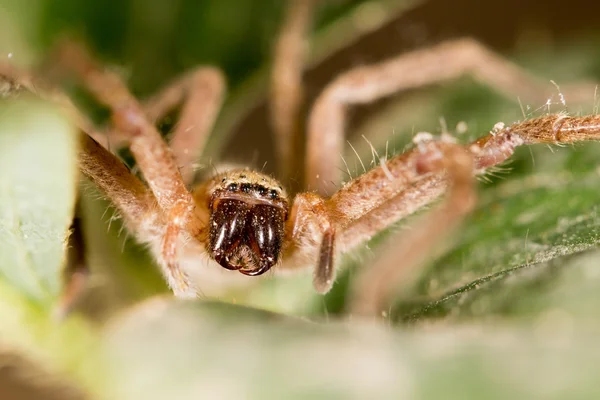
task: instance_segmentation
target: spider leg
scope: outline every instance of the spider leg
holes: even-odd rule
[[[405,239],[393,238],[379,261],[359,278],[353,292],[357,296],[352,308],[353,312],[364,314],[377,313],[394,295],[394,285],[401,281],[423,261],[423,257],[435,242],[456,224],[471,207],[475,198],[470,189],[473,176],[508,159],[519,145],[540,143],[567,144],[583,141],[600,140],[600,115],[570,116],[563,114],[550,114],[544,116],[519,122],[495,131],[464,147],[444,142],[417,142],[417,147],[388,161],[350,182],[326,201],[326,207],[338,227],[337,246],[339,250],[345,251],[370,238],[390,225],[433,201],[451,187],[446,203],[432,214]],[[462,148],[472,159],[468,176],[465,175],[463,157],[457,148]],[[403,265],[393,260],[402,255]],[[432,159],[428,154],[441,154]]]
[[[488,168],[500,164],[509,158],[519,145],[543,143],[550,144],[570,144],[583,141],[595,141],[600,140],[600,115],[572,116],[562,113],[557,113],[527,120],[507,126],[491,133],[473,142],[468,148],[475,154],[475,166],[477,173]]]
[[[171,286],[178,297],[195,297],[195,292],[191,287],[187,278],[178,266],[175,245],[183,231],[193,237],[199,237],[206,226],[208,218],[204,211],[196,208],[191,194],[188,192],[170,149],[162,139],[155,126],[148,120],[142,107],[116,75],[99,67],[83,48],[74,43],[63,43],[58,50],[58,60],[61,67],[78,75],[88,89],[103,103],[111,108],[116,129],[127,136],[131,151],[151,190],[166,222],[166,226],[163,232],[161,264]]]
[[[91,121],[81,114],[65,95],[53,90],[40,89],[29,75],[9,66],[0,64],[0,74],[3,80],[9,82],[7,95],[22,87],[42,97],[59,103],[82,131],[80,134],[79,167],[82,173],[86,176],[107,195],[120,212],[129,228],[137,232],[142,240],[151,242],[161,224],[162,217],[155,198],[138,178],[132,174],[124,163],[93,138],[103,139],[106,137],[95,130]],[[64,317],[76,302],[87,281],[88,272],[85,257],[84,241],[81,232],[79,219],[76,214],[72,225],[73,232],[70,237],[68,278],[64,292],[56,307],[55,313],[58,318]],[[174,264],[162,263],[164,274],[175,294],[181,297],[191,297],[196,295],[186,276]],[[167,248],[172,241],[171,234],[166,237]]]
[[[274,59],[271,79],[270,114],[271,122],[275,135],[278,163],[281,173],[281,178],[287,179],[296,166],[299,160],[295,147],[296,142],[299,138],[301,128],[299,115],[303,100],[302,81],[302,74],[306,49],[306,34],[311,22],[312,10],[316,0],[289,0],[288,8],[286,17],[274,49]]]
[[[360,272],[351,289],[350,314],[376,316],[390,303],[402,284],[406,285],[409,281],[410,275],[424,262],[434,246],[460,223],[464,217],[475,205],[475,195],[473,173],[473,156],[464,147],[455,144],[431,142],[426,149],[419,150],[414,160],[414,167],[417,173],[422,174],[445,172],[450,188],[446,201],[441,207],[427,215],[410,232],[401,232],[392,236],[373,266]],[[400,203],[410,201],[400,194],[389,202]]]
[[[157,207],[155,200],[152,195],[138,178],[130,172],[129,168],[118,158],[87,134],[80,132],[79,167],[82,173],[86,176],[108,196],[112,202],[123,215],[128,226],[135,231],[140,229],[139,223]]]
[[[343,251],[347,251],[356,245],[369,239],[392,223],[399,220],[424,206],[444,193],[447,188],[447,180],[442,173],[426,173],[417,167],[423,158],[422,153],[432,146],[441,147],[449,144],[444,142],[419,142],[416,148],[397,156],[351,181],[339,190],[326,201],[326,207],[330,215],[335,216],[336,225],[340,227],[340,231],[338,235],[338,248]]]
[[[71,227],[71,232],[68,242],[68,250],[67,263],[65,271],[66,283],[61,296],[55,308],[54,314],[58,319],[62,319],[70,313],[84,291],[89,279],[89,267],[87,263],[85,243],[83,236],[83,232],[80,215],[81,211],[80,201],[78,201],[75,208],[75,215]]]
[[[324,199],[313,193],[300,193],[294,199],[286,229],[287,242],[292,243],[292,247],[286,250],[285,256],[289,263],[282,264],[282,268],[290,268],[312,263],[316,252],[317,260],[313,275],[313,286],[318,293],[327,293],[331,288],[335,278],[335,266],[334,262],[336,227],[326,208],[326,203]]]
[[[153,243],[156,236],[161,234],[162,227],[165,217],[161,212],[154,196],[120,159],[85,133],[81,133],[81,141],[79,157],[80,170],[97,186],[104,192],[121,213],[127,225],[131,230],[136,231],[139,239],[144,242]],[[162,248],[157,253],[162,271],[169,285],[177,297],[195,297],[196,293],[189,279],[178,267],[177,263],[170,261],[175,259],[176,254],[173,254],[173,245],[179,234],[176,226],[168,225],[167,230],[172,229],[163,237]]]
[[[348,251],[358,245],[367,241],[372,238],[375,234],[384,230],[394,222],[399,221],[426,206],[444,194],[447,189],[447,180],[438,174],[423,176],[416,176],[414,181],[406,185],[406,187],[398,191],[394,201],[386,201],[370,210],[363,215],[347,223],[338,236],[338,244],[339,248]]]
[[[193,183],[194,173],[194,164],[201,155],[221,107],[225,90],[225,78],[218,69],[210,67],[198,67],[171,83],[147,100],[143,105],[146,116],[155,125],[167,114],[183,102],[179,118],[173,131],[170,135],[170,147],[185,184]],[[113,151],[128,144],[128,134],[119,131],[97,132],[93,129],[83,129],[91,136],[105,147]],[[61,99],[61,103],[65,104],[69,99]]]
[[[374,65],[357,67],[343,74],[327,86],[317,99],[310,113],[308,124],[306,179],[309,188],[314,189],[323,194],[330,192],[332,182],[336,184],[341,181],[341,172],[338,168],[339,155],[342,153],[344,134],[345,108],[350,105],[368,103],[404,90],[452,80],[467,74],[510,98],[520,97],[526,101],[545,101],[554,87],[533,77],[516,65],[489,50],[479,43],[471,39],[460,39],[446,42],[433,47],[408,53]],[[589,85],[575,85],[571,87],[566,86],[562,87],[571,99],[585,97],[586,88],[594,88]]]
[[[144,108],[148,119],[155,124],[170,111],[183,102],[179,119],[170,138],[170,146],[184,181],[188,185],[192,183],[195,171],[193,163],[197,161],[201,155],[205,145],[221,107],[225,90],[225,80],[222,74],[218,69],[210,67],[200,67],[168,85],[145,103]]]

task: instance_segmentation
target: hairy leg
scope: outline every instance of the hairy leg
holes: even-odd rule
[[[138,178],[132,174],[124,163],[85,133],[80,133],[79,167],[82,173],[104,192],[115,206],[119,210],[128,226],[133,230],[140,230],[139,224],[149,213],[158,212],[158,207],[152,195]]]
[[[426,259],[435,245],[456,227],[456,226],[473,207],[475,203],[475,193],[473,181],[473,155],[460,145],[436,143],[432,142],[416,156],[414,167],[418,173],[425,174],[435,172],[445,172],[450,187],[446,202],[438,209],[425,216],[412,230],[392,236],[372,267],[362,270],[354,282],[351,292],[350,315],[377,316],[392,302],[395,293],[401,288],[401,284],[407,284],[411,275]],[[395,202],[407,201],[401,195]]]
[[[302,86],[302,75],[306,50],[306,34],[311,22],[312,9],[316,0],[288,0],[289,5],[283,27],[275,46],[271,85],[270,107],[271,121],[275,136],[278,166],[281,172],[281,178],[288,179],[298,160],[294,147],[297,142],[301,127],[299,117],[303,99]]]
[[[137,233],[138,240],[154,244],[156,238],[166,234],[161,230],[164,223],[164,216],[152,194],[134,174],[113,154],[86,134],[81,132],[81,144],[79,158],[80,169],[100,190],[104,192],[119,211],[129,228]],[[160,249],[153,249],[157,254],[158,262],[167,281],[176,296],[181,297],[195,297],[196,293],[189,279],[179,268],[177,264],[164,259],[164,251]]]
[[[450,165],[434,163],[422,157],[434,151],[429,146],[458,146],[441,142],[417,141],[417,148],[392,159],[352,181],[327,200],[328,214],[336,216],[335,221],[338,228],[338,249],[347,250],[368,239],[397,221],[431,202],[445,192],[450,185],[451,190],[445,205],[429,217],[410,234],[411,239],[402,239],[399,246],[396,240],[392,239],[380,261],[360,278],[353,292],[357,297],[356,304],[352,306],[353,312],[366,314],[378,312],[393,296],[395,284],[403,279],[423,261],[422,257],[438,238],[453,227],[468,210],[472,195],[465,188],[461,172],[454,171],[456,154],[438,151]],[[566,144],[591,140],[600,140],[600,115],[574,117],[563,114],[550,114],[542,117],[528,120],[498,129],[468,145],[463,147],[473,159],[470,177],[507,160],[519,145],[537,143]],[[402,266],[392,260],[402,257]],[[398,268],[398,272],[392,272],[391,268]]]
[[[506,126],[496,130],[472,143],[469,148],[475,155],[475,169],[481,171],[504,162],[514,153],[515,148],[521,145],[542,143],[551,144],[570,144],[583,141],[600,141],[600,115],[572,116],[561,113],[547,115]]]
[[[318,293],[327,293],[332,287],[335,276],[335,247],[336,225],[327,211],[324,198],[312,193],[301,193],[296,196],[290,211],[290,215],[286,227],[286,242],[293,244],[285,252],[285,258],[289,261],[280,267],[285,268],[301,267],[309,263],[315,264],[313,276],[313,286]]]
[[[67,259],[65,270],[65,286],[57,305],[55,307],[54,314],[56,318],[62,319],[68,315],[79,300],[87,285],[90,272],[89,267],[87,263],[85,243],[83,236],[83,230],[81,224],[81,206],[78,200],[75,209],[75,215],[71,227],[71,233],[68,240]]]
[[[387,201],[347,224],[338,236],[338,245],[341,251],[348,251],[365,242],[372,238],[375,234],[384,230],[394,222],[399,221],[428,205],[441,196],[446,192],[449,183],[445,177],[438,174],[430,174],[425,176],[415,176],[414,181],[406,185],[406,188],[398,192],[393,201]]]
[[[422,157],[421,153],[425,148],[425,143],[416,138],[418,145],[413,149],[384,162],[375,168],[349,182],[326,201],[326,206],[330,215],[335,216],[336,223],[340,228],[339,245],[341,249],[348,249],[354,245],[368,239],[390,224],[415,211],[440,195],[446,190],[447,184],[442,173],[425,172],[417,167]]]
[[[149,121],[156,125],[160,120],[179,105],[183,104],[174,130],[170,135],[170,147],[185,184],[191,184],[194,177],[194,163],[199,159],[216,120],[222,104],[225,90],[225,78],[218,69],[211,67],[199,67],[172,82],[155,94],[142,105]],[[110,130],[106,132],[94,132],[88,129],[83,129],[91,136],[109,150],[114,151],[128,144],[130,135],[126,132]]]
[[[365,272],[365,278],[358,280],[356,313],[373,313],[392,297],[395,285],[422,262],[427,250],[456,225],[475,203],[472,182],[474,175],[506,160],[518,145],[538,143],[571,143],[584,140],[600,140],[600,116],[569,117],[561,114],[552,114],[537,119],[527,120],[493,132],[466,146],[458,145],[449,137],[436,141],[429,137],[415,138],[417,145],[414,149],[387,161],[382,160],[381,165],[348,183],[330,198],[324,199],[315,193],[300,193],[294,200],[286,230],[287,242],[293,244],[285,250],[285,262],[280,268],[298,268],[311,263],[316,264],[313,282],[320,294],[329,291],[334,281],[336,253],[347,251],[371,238],[394,223],[427,205],[450,189],[447,202],[416,229],[411,232],[411,239],[401,240],[401,248],[393,239],[381,260],[374,269]],[[392,260],[400,255],[404,261],[402,267]],[[390,272],[392,266],[399,270]]]
[[[152,195],[138,178],[129,171],[128,167],[96,140],[96,137],[104,137],[93,126],[92,122],[82,115],[66,96],[61,92],[48,87],[42,82],[38,82],[27,73],[16,69],[9,65],[0,63],[0,75],[7,88],[6,95],[11,95],[23,89],[48,100],[55,101],[62,106],[82,132],[80,133],[79,160],[79,167],[82,173],[98,186],[111,200],[124,217],[129,226],[133,229],[138,229],[137,223],[150,211],[157,208],[156,202]],[[78,222],[74,221],[74,229],[78,227]]]
[[[329,214],[335,216],[336,225],[340,227],[338,238],[338,248],[348,250],[358,244],[363,242],[397,221],[428,204],[446,191],[449,181],[440,173],[420,174],[415,166],[424,144],[416,138],[417,146],[413,149],[384,162],[379,166],[358,177],[347,184],[326,201]],[[568,116],[564,114],[550,114],[545,116],[511,124],[499,130],[495,130],[465,147],[474,155],[474,175],[482,173],[488,168],[500,164],[508,159],[519,145],[540,143],[555,144],[568,144],[583,141],[600,140],[600,115],[578,116]]]
[[[309,188],[316,190],[321,194],[328,194],[341,180],[341,171],[338,166],[343,147],[344,133],[345,109],[348,105],[368,103],[404,90],[452,80],[467,74],[472,75],[475,79],[512,98],[521,98],[526,101],[544,102],[555,88],[550,84],[540,81],[509,61],[492,52],[474,40],[468,39],[452,40],[430,48],[407,53],[378,64],[355,68],[342,75],[328,85],[317,99],[309,116],[308,129],[306,180]],[[594,85],[565,86],[561,88],[571,100],[587,95],[590,99],[594,92]]]
[[[170,111],[183,102],[179,118],[170,139],[170,146],[184,181],[188,185],[193,182],[195,169],[194,164],[200,157],[218,114],[222,104],[225,90],[225,78],[219,70],[211,67],[200,67],[176,80],[147,101],[144,106],[147,117],[155,124]]]
[[[168,280],[176,295],[183,297],[191,297],[195,296],[184,273],[180,269],[177,263],[177,250],[180,234],[185,233],[193,237],[200,237],[208,222],[204,214],[197,211],[191,195],[187,190],[170,149],[162,139],[155,126],[148,120],[142,107],[129,92],[118,76],[100,68],[82,48],[73,43],[63,43],[58,50],[58,61],[61,67],[78,75],[89,90],[103,103],[112,109],[115,128],[127,136],[131,151],[151,190],[166,222],[160,252],[162,256],[161,261],[165,266],[166,276],[174,278]]]

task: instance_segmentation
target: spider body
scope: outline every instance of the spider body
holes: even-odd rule
[[[276,264],[279,260],[285,234],[285,224],[289,211],[287,196],[281,185],[269,176],[249,170],[234,170],[223,174],[219,174],[211,179],[208,186],[208,194],[209,202],[208,207],[210,211],[208,251],[211,257],[224,268],[238,271],[246,275],[254,276],[263,274]]]
[[[327,293],[334,283],[337,257],[445,194],[445,202],[423,217],[408,235],[394,234],[367,271],[360,272],[352,289],[352,312],[377,315],[393,299],[398,286],[412,270],[421,265],[436,243],[454,229],[475,204],[474,177],[508,159],[519,145],[540,143],[561,144],[600,139],[600,115],[574,116],[553,113],[504,126],[499,124],[485,136],[470,144],[460,144],[446,133],[439,137],[418,134],[415,147],[403,154],[377,159],[374,168],[338,187],[342,180],[340,165],[344,135],[345,107],[365,103],[408,89],[444,82],[468,74],[511,97],[545,102],[548,86],[471,39],[459,39],[401,55],[374,65],[360,66],[340,75],[324,89],[313,105],[306,124],[300,124],[304,41],[313,0],[291,0],[288,15],[276,47],[272,83],[271,116],[282,180],[289,179],[295,160],[297,127],[306,125],[305,190],[289,200],[283,186],[270,176],[244,169],[218,173],[189,192],[194,177],[193,162],[200,156],[222,102],[225,77],[214,67],[201,67],[184,75],[144,103],[134,98],[118,76],[97,64],[81,45],[69,42],[58,47],[54,61],[61,70],[79,77],[90,93],[112,110],[113,124],[108,132],[101,132],[61,93],[41,94],[61,103],[81,130],[80,171],[100,188],[120,212],[127,225],[139,241],[149,245],[171,289],[177,297],[195,297],[214,282],[206,279],[215,272],[226,278],[256,279],[240,275],[258,276],[271,269],[281,271],[313,267],[313,284],[318,293]],[[109,150],[108,133],[113,147],[117,141],[128,146],[146,182],[138,178]],[[167,143],[160,134],[155,124],[181,103],[180,118]],[[562,87],[572,100],[594,94],[594,85]],[[12,78],[16,72],[6,65],[0,74]],[[34,91],[27,76],[17,80]]]

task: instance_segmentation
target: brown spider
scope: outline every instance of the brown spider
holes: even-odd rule
[[[281,184],[269,176],[245,168],[216,174],[188,191],[194,177],[192,163],[199,156],[221,105],[225,81],[217,69],[202,67],[182,77],[143,105],[134,99],[118,76],[98,66],[80,45],[69,43],[60,46],[56,59],[61,69],[75,73],[93,95],[112,110],[115,133],[126,141],[148,186],[139,179],[106,147],[106,136],[100,133],[61,94],[53,94],[71,113],[82,130],[79,168],[111,199],[138,240],[148,244],[175,296],[185,298],[197,296],[199,270],[221,267],[254,276],[272,269],[287,270],[314,266],[314,288],[321,293],[329,291],[334,282],[336,256],[366,241],[395,222],[425,206],[447,192],[445,203],[424,217],[410,235],[394,236],[373,266],[361,274],[354,289],[352,312],[367,314],[377,313],[390,301],[405,273],[419,265],[432,247],[461,221],[475,204],[474,176],[508,159],[518,145],[538,143],[558,144],[600,139],[600,115],[575,117],[564,114],[550,114],[499,128],[465,147],[447,136],[417,135],[414,149],[385,161],[328,196],[330,182],[341,182],[338,161],[344,137],[344,109],[347,105],[367,103],[406,89],[449,80],[466,73],[510,96],[516,94],[536,100],[547,86],[474,41],[462,39],[401,55],[375,65],[361,66],[343,74],[330,83],[315,102],[307,124],[306,191],[289,198]],[[301,78],[305,36],[314,0],[292,0],[284,27],[276,47],[273,73],[271,112],[282,178],[289,177],[293,164],[293,138],[301,124],[298,120],[302,101]],[[167,146],[155,126],[158,120],[183,101],[181,117]]]

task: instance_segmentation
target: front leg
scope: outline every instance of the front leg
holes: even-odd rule
[[[195,172],[194,164],[202,154],[204,148],[222,104],[225,90],[225,78],[219,70],[211,67],[199,67],[171,83],[146,102],[144,108],[147,116],[154,124],[178,105],[182,104],[179,118],[170,139],[170,147],[180,170],[185,184],[193,183]]]
[[[163,274],[177,297],[192,297],[196,294],[189,279],[178,267],[176,249],[180,231],[183,227],[190,231],[207,212],[203,209],[197,211],[188,222],[187,211],[194,206],[193,201],[185,202],[186,194],[191,200],[191,195],[184,189],[182,198],[177,199],[178,190],[177,182],[169,182],[168,149],[160,148],[167,145],[159,138],[139,132],[131,138],[131,142],[137,144],[135,153],[138,157],[138,162],[146,166],[143,170],[146,179],[155,183],[153,188],[154,194],[145,187],[141,180],[131,173],[125,164],[93,138],[105,138],[85,116],[81,114],[63,93],[46,87],[44,83],[33,85],[30,75],[17,70],[9,65],[0,63],[0,83],[7,81],[7,94],[22,87],[42,97],[60,104],[80,129],[79,167],[82,173],[98,186],[117,208],[128,226],[141,242],[152,244]],[[137,105],[115,76],[104,76],[80,48],[71,48],[59,60],[78,70],[84,77],[92,80],[89,84],[97,91],[103,91],[98,95],[105,100],[119,100]],[[71,281],[65,295],[58,307],[57,313],[62,314],[68,310],[81,286],[80,281],[85,274],[78,273],[75,280]],[[167,171],[161,171],[161,163],[152,164],[161,153],[167,158]],[[173,205],[167,221],[160,203],[164,206]],[[107,88],[101,88],[103,79],[108,79]],[[82,247],[78,244],[72,248],[80,251]],[[115,89],[114,93],[103,93],[111,89]],[[75,260],[76,263],[83,265],[83,260]],[[72,240],[81,238],[73,234]],[[157,188],[160,196],[156,196]],[[75,65],[68,62],[76,61]]]
[[[136,232],[137,240],[156,246],[157,237],[159,237],[164,229],[164,218],[154,197],[136,176],[132,174],[124,163],[85,133],[81,133],[81,141],[79,157],[79,163],[81,171],[85,175],[105,193],[118,210],[124,219],[129,229]],[[177,263],[170,260],[176,260],[176,255],[172,250],[179,236],[179,232],[174,224],[175,232],[173,226],[167,227],[163,237],[162,249],[152,248],[156,254],[164,276],[173,292],[178,297],[193,297],[196,293],[189,279],[178,267]]]
[[[475,195],[473,173],[474,156],[466,149],[458,144],[439,142],[422,143],[421,149],[416,150],[410,159],[407,167],[415,169],[415,177],[442,175],[449,186],[449,192],[444,204],[420,220],[418,224],[408,232],[404,231],[392,236],[371,267],[362,270],[352,286],[350,310],[351,314],[376,316],[390,304],[398,290],[410,283],[410,279],[431,253],[434,247],[456,227],[475,205]],[[401,193],[390,199],[388,203],[403,204],[410,203],[415,200]]]
[[[121,133],[126,135],[130,145],[130,149],[153,195],[160,210],[158,214],[164,223],[159,231],[162,238],[161,250],[163,270],[175,294],[181,297],[189,297],[192,290],[188,279],[178,265],[177,246],[181,232],[186,232],[193,238],[198,238],[207,224],[208,217],[203,210],[197,210],[191,194],[187,190],[172,153],[153,124],[148,120],[142,107],[130,93],[118,76],[99,67],[83,48],[73,43],[65,43],[59,48],[57,61],[62,68],[77,74],[91,93],[111,109],[115,126]]]
[[[287,251],[286,257],[293,261],[282,266],[296,266],[298,259],[307,255],[311,261],[315,263],[315,267],[313,275],[313,286],[318,293],[327,293],[332,287],[335,277],[335,253],[336,227],[327,210],[325,200],[316,194],[310,193],[301,193],[295,197],[286,228],[286,242],[291,243]]]

